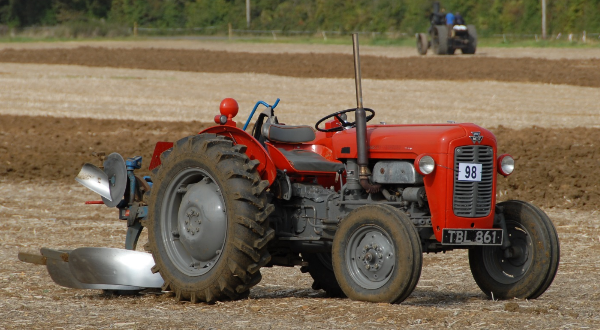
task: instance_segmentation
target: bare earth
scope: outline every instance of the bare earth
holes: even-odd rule
[[[14,183],[0,182],[1,247],[0,252],[0,317],[3,321],[1,329],[43,329],[56,328],[81,329],[119,328],[132,329],[163,328],[175,329],[222,328],[282,329],[409,328],[503,329],[594,328],[600,327],[600,285],[597,274],[600,257],[600,221],[594,213],[563,210],[548,210],[557,228],[561,239],[562,261],[555,281],[546,293],[536,300],[490,301],[483,295],[471,277],[465,250],[425,256],[422,276],[416,289],[408,299],[400,305],[376,304],[326,298],[323,292],[310,289],[311,279],[296,268],[275,267],[262,269],[263,281],[251,290],[250,299],[211,305],[203,304],[177,303],[173,297],[152,294],[120,297],[103,295],[100,291],[81,291],[59,287],[51,281],[44,267],[19,262],[16,258],[18,251],[36,251],[39,247],[72,248],[90,246],[123,247],[126,224],[114,220],[117,212],[102,206],[85,206],[84,201],[98,197],[75,183]]]
[[[158,38],[154,39],[142,39],[135,41],[82,41],[48,42],[8,43],[0,44],[0,49],[51,49],[62,48],[71,49],[84,46],[108,48],[110,49],[121,48],[131,49],[136,48],[146,49],[151,48],[172,49],[203,50],[278,54],[284,53],[297,54],[307,54],[311,53],[322,54],[352,54],[352,47],[344,45],[298,44],[274,43],[254,43],[222,40],[218,41],[169,38]],[[600,48],[575,49],[561,48],[511,48],[477,47],[476,57],[518,58],[561,59],[600,59]],[[396,58],[413,57],[418,55],[415,47],[398,47],[361,45],[360,51],[362,55],[369,55]],[[427,56],[436,57],[430,50]]]
[[[196,121],[210,122],[218,112],[220,101],[227,97],[234,97],[240,105],[239,121],[245,121],[256,101],[263,100],[271,104],[279,97],[282,101],[276,110],[280,119],[287,124],[312,124],[327,114],[355,106],[354,80],[349,78],[300,78],[248,73],[215,73],[122,69],[59,65],[0,63],[0,113],[17,115],[130,119],[149,121]],[[502,125],[521,129],[533,125],[548,127],[600,127],[599,105],[600,95],[597,88],[576,86],[488,81],[444,81],[364,79],[362,83],[365,106],[375,109],[377,113],[375,120],[390,123],[443,123],[449,120],[460,122],[473,122],[486,127]]]
[[[307,54],[234,52],[205,50],[191,50],[123,48],[115,49],[92,47],[80,47],[71,49],[8,49],[0,50],[0,62],[11,63],[31,63],[81,65],[85,66],[214,73],[254,73],[303,78],[354,78],[352,55],[331,53],[311,53]],[[379,56],[363,55],[361,58],[362,76],[367,79],[396,80],[502,81],[568,85],[592,87],[600,87],[600,59],[563,59],[557,60],[526,58],[508,58],[465,56],[450,56],[391,58]]]
[[[225,97],[235,97],[240,104],[239,122],[244,120],[256,100],[272,102],[279,96],[283,101],[276,111],[283,122],[312,124],[323,115],[353,106],[355,84],[348,78],[304,78],[251,73],[214,73],[36,64],[0,63],[0,321],[0,329],[97,328],[147,329],[152,328],[269,328],[450,328],[495,329],[600,328],[600,223],[598,212],[600,200],[598,142],[600,138],[599,88],[526,82],[369,79],[363,81],[365,104],[377,111],[376,120],[391,123],[424,123],[451,120],[473,122],[492,128],[499,139],[500,150],[517,156],[517,174],[501,181],[499,199],[520,198],[542,206],[557,227],[561,242],[562,258],[557,277],[546,293],[536,300],[491,301],[482,294],[471,277],[465,250],[424,256],[423,274],[415,292],[401,305],[375,304],[327,298],[322,291],[311,290],[311,278],[296,268],[264,268],[262,282],[251,290],[250,299],[213,305],[178,303],[170,295],[109,296],[97,291],[81,291],[59,287],[51,281],[44,267],[18,262],[17,251],[38,251],[40,247],[69,248],[88,246],[123,247],[126,225],[116,220],[116,211],[102,206],[85,206],[82,202],[99,198],[72,180],[83,161],[92,162],[91,151],[119,151],[125,156],[150,153],[154,141],[175,139],[199,131],[218,111],[218,103]],[[155,47],[260,53],[305,53],[303,45],[276,45],[183,41],[144,41],[127,44],[116,42],[92,43],[94,47],[130,48]],[[510,54],[488,56],[527,57],[549,58],[600,59],[596,50],[543,50],[510,50]],[[81,43],[21,44],[19,48],[78,48]],[[349,53],[345,46],[309,46],[310,53]],[[397,57],[387,54],[397,48],[364,47],[363,54]],[[13,43],[0,48],[17,48]],[[129,125],[123,119],[137,119]]]

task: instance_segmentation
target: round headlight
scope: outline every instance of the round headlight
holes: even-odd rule
[[[498,171],[501,175],[506,176],[510,175],[514,170],[514,167],[515,163],[513,157],[508,154],[502,154],[498,159]]]
[[[419,173],[423,175],[427,175],[433,172],[435,168],[435,162],[433,158],[431,156],[427,155],[420,155],[415,161],[416,165],[415,163],[417,169]]]

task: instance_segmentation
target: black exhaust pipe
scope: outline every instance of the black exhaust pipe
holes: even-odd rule
[[[381,185],[374,185],[369,182],[370,171],[368,167],[368,157],[367,153],[368,145],[366,130],[366,113],[363,107],[362,93],[360,65],[359,50],[358,33],[353,33],[353,50],[354,56],[355,78],[356,91],[357,107],[355,111],[356,132],[357,142],[357,162],[359,169],[359,177],[361,186],[365,189],[367,193],[376,193],[380,191]]]

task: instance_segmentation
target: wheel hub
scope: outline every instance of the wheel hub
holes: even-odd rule
[[[189,207],[191,208],[187,211],[185,215],[187,218],[184,222],[184,227],[185,231],[193,236],[194,234],[199,232],[202,221],[200,217],[199,218],[200,212],[196,207]]]
[[[484,257],[484,263],[491,277],[503,284],[510,284],[515,283],[521,279],[526,273],[531,265],[532,261],[531,255],[533,246],[530,234],[519,223],[512,221],[507,221],[508,231],[511,246],[503,251],[500,247],[486,247],[483,249]]]
[[[363,264],[365,265],[365,269],[374,272],[381,268],[386,261],[382,254],[383,250],[382,247],[372,243],[372,244],[366,246],[359,258],[361,260],[363,260]]]
[[[356,253],[357,259],[355,259],[356,268],[361,275],[370,281],[375,282],[380,282],[386,280],[393,269],[395,264],[395,260],[393,257],[393,246],[385,236],[378,230],[368,231],[360,241],[356,249]]]
[[[514,266],[521,266],[525,264],[529,258],[527,246],[527,242],[522,238],[518,238],[511,241],[511,245],[508,249],[510,256],[506,258],[506,252],[504,255],[505,258],[502,259],[503,262],[507,262]]]
[[[187,186],[187,191],[183,197],[180,204],[178,215],[177,227],[179,240],[189,255],[193,260],[190,264],[191,267],[209,267],[219,256],[226,237],[226,216],[224,204],[218,186],[208,178],[206,177],[198,183],[192,184]]]

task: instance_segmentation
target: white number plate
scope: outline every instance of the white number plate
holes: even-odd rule
[[[459,163],[458,181],[477,181],[477,182],[481,181],[482,164],[464,163]]]
[[[503,237],[501,229],[443,229],[442,240],[442,244],[455,245],[501,245]]]

